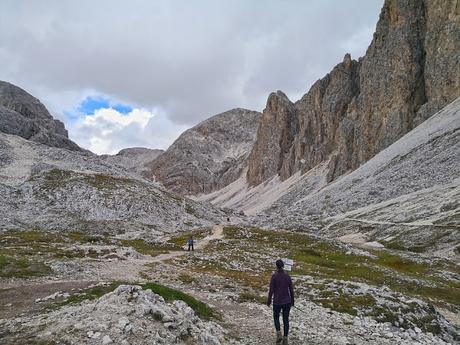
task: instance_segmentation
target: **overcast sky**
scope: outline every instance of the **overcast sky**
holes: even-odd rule
[[[349,52],[354,59],[362,56],[371,41],[383,0],[199,0],[61,1],[42,1],[0,0],[0,79],[14,83],[40,99],[54,116],[64,121],[72,139],[80,145],[97,153],[114,153],[125,147],[140,146],[166,149],[181,132],[204,119],[232,108],[241,107],[262,111],[269,93],[278,89],[283,91],[294,101],[306,93],[314,81],[322,77]]]

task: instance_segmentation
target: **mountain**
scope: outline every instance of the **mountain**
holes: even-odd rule
[[[194,127],[184,132],[168,149],[149,165],[151,171],[157,180],[170,190],[187,195],[193,194],[208,193],[221,188],[236,180],[241,174],[247,163],[248,156],[255,140],[260,112],[237,108],[214,116],[200,123]]]
[[[457,5],[448,1],[388,1],[384,3],[373,39],[364,57],[356,61],[349,54],[323,78],[317,81],[299,101],[291,102],[281,90],[270,94],[260,120],[255,143],[249,155],[247,167],[238,179],[221,189],[198,197],[221,207],[233,208],[254,216],[253,221],[272,228],[302,229],[320,232],[324,235],[334,236],[366,232],[363,238],[379,240],[407,247],[411,241],[413,246],[434,248],[438,244],[451,249],[458,243],[457,222],[458,176],[458,128],[460,85],[460,18]],[[390,151],[392,161],[382,160]],[[380,167],[378,171],[372,170],[376,164]],[[430,116],[442,109],[435,117]]]
[[[193,228],[213,225],[228,215],[208,204],[196,202],[171,193],[157,183],[140,175],[145,171],[144,164],[155,159],[163,151],[140,148],[125,149],[113,156],[98,156],[80,148],[67,138],[67,132],[62,122],[54,119],[39,100],[12,84],[0,82],[0,189],[2,197],[0,227],[1,231],[12,230],[50,230],[62,232],[83,231],[87,233],[112,235],[123,234],[128,237],[138,237],[156,239],[165,234]]]
[[[247,174],[247,180],[250,186],[255,186],[278,174],[283,181],[297,172],[305,173],[322,162],[328,161],[327,180],[332,181],[347,172],[355,169],[428,118],[437,111],[460,95],[460,17],[455,2],[438,0],[432,1],[417,0],[413,1],[385,1],[372,41],[364,57],[356,61],[346,54],[343,61],[323,78],[315,83],[307,94],[295,103],[290,102],[285,95],[279,92],[270,95],[259,126],[256,142],[250,156]]]
[[[133,148],[128,148],[120,150],[116,155],[101,155],[105,160],[111,162],[112,164],[119,165],[131,171],[135,172],[139,174],[148,174],[148,169],[147,164],[150,163],[160,156],[164,151],[159,149],[151,149],[139,147],[135,147]]]
[[[0,81],[0,131],[5,133],[17,135],[29,140],[50,146],[68,149],[75,151],[83,150],[75,143],[68,138],[68,133],[62,122],[53,118],[45,107],[39,100],[20,88],[7,82]]]
[[[339,178],[332,183],[318,183],[314,189],[307,188],[313,184],[314,175],[307,177],[275,202],[265,211],[262,224],[275,227],[315,230],[327,236],[337,237],[352,234],[360,234],[362,239],[369,241],[378,240],[389,245],[417,249],[443,249],[454,250],[458,244],[460,219],[460,97],[351,173]]]
[[[6,216],[0,219],[1,230],[14,229],[38,229],[64,231],[82,231],[95,234],[103,233],[112,235],[122,233],[130,237],[155,238],[164,234],[196,227],[209,226],[227,216],[220,211],[206,204],[201,204],[166,191],[160,186],[117,164],[112,164],[102,157],[88,153],[52,147],[26,140],[18,136],[0,133],[0,186],[2,198],[1,213]]]

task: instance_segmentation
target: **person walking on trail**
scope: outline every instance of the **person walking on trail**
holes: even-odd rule
[[[270,283],[267,305],[270,306],[273,298],[273,311],[274,323],[276,331],[276,343],[286,345],[288,344],[289,323],[289,318],[290,308],[294,306],[294,294],[292,281],[290,276],[284,270],[284,262],[281,260],[277,260],[276,263],[277,271],[272,275]],[[282,312],[283,320],[283,337],[281,333],[280,316],[280,312]]]
[[[188,240],[188,251],[192,250],[193,252],[194,250],[194,242],[193,237],[190,237]]]

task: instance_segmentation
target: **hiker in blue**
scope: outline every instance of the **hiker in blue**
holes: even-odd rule
[[[194,250],[194,242],[193,237],[190,237],[188,240],[188,251],[190,251],[190,248],[193,252]]]
[[[290,308],[294,306],[294,295],[293,286],[291,278],[284,270],[284,262],[281,260],[277,260],[276,263],[277,270],[271,277],[269,293],[267,303],[268,307],[272,302],[273,297],[273,314],[275,327],[277,336],[276,340],[276,344],[288,345],[289,319]],[[282,312],[283,320],[283,337],[281,334],[280,319],[280,312]]]

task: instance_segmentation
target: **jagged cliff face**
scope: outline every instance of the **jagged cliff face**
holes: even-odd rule
[[[285,156],[289,153],[289,149],[296,133],[297,123],[296,109],[284,93],[278,91],[269,96],[266,107],[257,132],[257,141],[253,148],[249,158],[248,175],[260,181],[266,180],[281,170],[282,164],[286,161]]]
[[[69,149],[78,151],[82,150],[79,146],[68,138],[68,133],[62,122],[53,118],[45,107],[39,100],[20,88],[7,82],[0,81],[0,131],[9,134],[17,135],[29,140],[50,146]]]
[[[244,109],[233,109],[210,118],[185,132],[161,155],[150,165],[149,178],[153,174],[155,179],[159,181],[167,188],[173,191],[188,195],[193,194],[207,193],[223,187],[236,180],[241,174],[247,163],[248,156],[255,141],[260,113]]]
[[[331,181],[348,171],[353,170],[398,139],[447,104],[460,95],[460,6],[456,0],[450,1],[432,0],[428,1],[388,0],[384,4],[374,36],[365,56],[358,61],[352,60],[349,55],[326,76],[314,84],[308,93],[294,104],[279,92],[270,96],[263,114],[256,143],[250,157],[247,179],[250,185],[256,185],[278,173],[283,180],[300,170],[304,172],[324,161],[329,161],[327,180]]]

